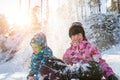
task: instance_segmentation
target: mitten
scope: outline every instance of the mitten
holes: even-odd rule
[[[118,78],[114,75],[110,75],[108,78],[108,80],[118,80]]]
[[[34,80],[34,76],[27,76],[27,80]]]
[[[34,80],[34,74],[30,74],[27,76],[27,80]]]

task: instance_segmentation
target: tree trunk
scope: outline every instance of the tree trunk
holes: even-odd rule
[[[120,0],[117,0],[118,6],[118,13],[120,13]]]
[[[42,13],[43,7],[42,3],[43,5],[43,0],[41,0],[41,19],[42,17]]]
[[[21,0],[19,0],[19,8],[21,11]]]
[[[46,5],[46,9],[47,9],[46,13],[47,19],[48,21],[49,15],[49,5],[47,4],[49,4],[48,0],[47,0]]]
[[[101,4],[100,0],[98,0],[98,1],[99,13],[101,13]]]
[[[31,2],[31,0],[29,0],[28,7],[28,12],[30,12]]]

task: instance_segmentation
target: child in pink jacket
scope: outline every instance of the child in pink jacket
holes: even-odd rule
[[[102,59],[100,54],[96,46],[91,45],[91,42],[90,44],[86,38],[85,33],[85,32],[83,28],[81,23],[79,22],[74,22],[70,28],[69,31],[69,38],[70,36],[72,43],[71,41],[71,46],[67,49],[63,57],[63,61],[68,64],[71,65],[75,64],[79,62],[84,63],[88,63],[90,61],[94,61],[100,64],[101,67],[103,72],[104,77],[108,80],[118,80],[113,71],[108,65],[105,61],[105,60]]]

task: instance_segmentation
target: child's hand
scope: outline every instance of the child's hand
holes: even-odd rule
[[[29,75],[28,80],[34,80],[34,76],[30,76]]]
[[[108,77],[108,80],[118,80],[118,78],[114,75],[112,75]]]
[[[72,65],[73,64],[72,61],[73,57],[71,58],[69,58],[65,59],[65,63]]]

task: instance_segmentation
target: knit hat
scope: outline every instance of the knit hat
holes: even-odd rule
[[[34,43],[39,45],[43,48],[47,46],[47,44],[46,37],[44,33],[40,32],[41,33],[38,33],[35,35],[34,36],[31,40],[30,44],[31,43]]]

